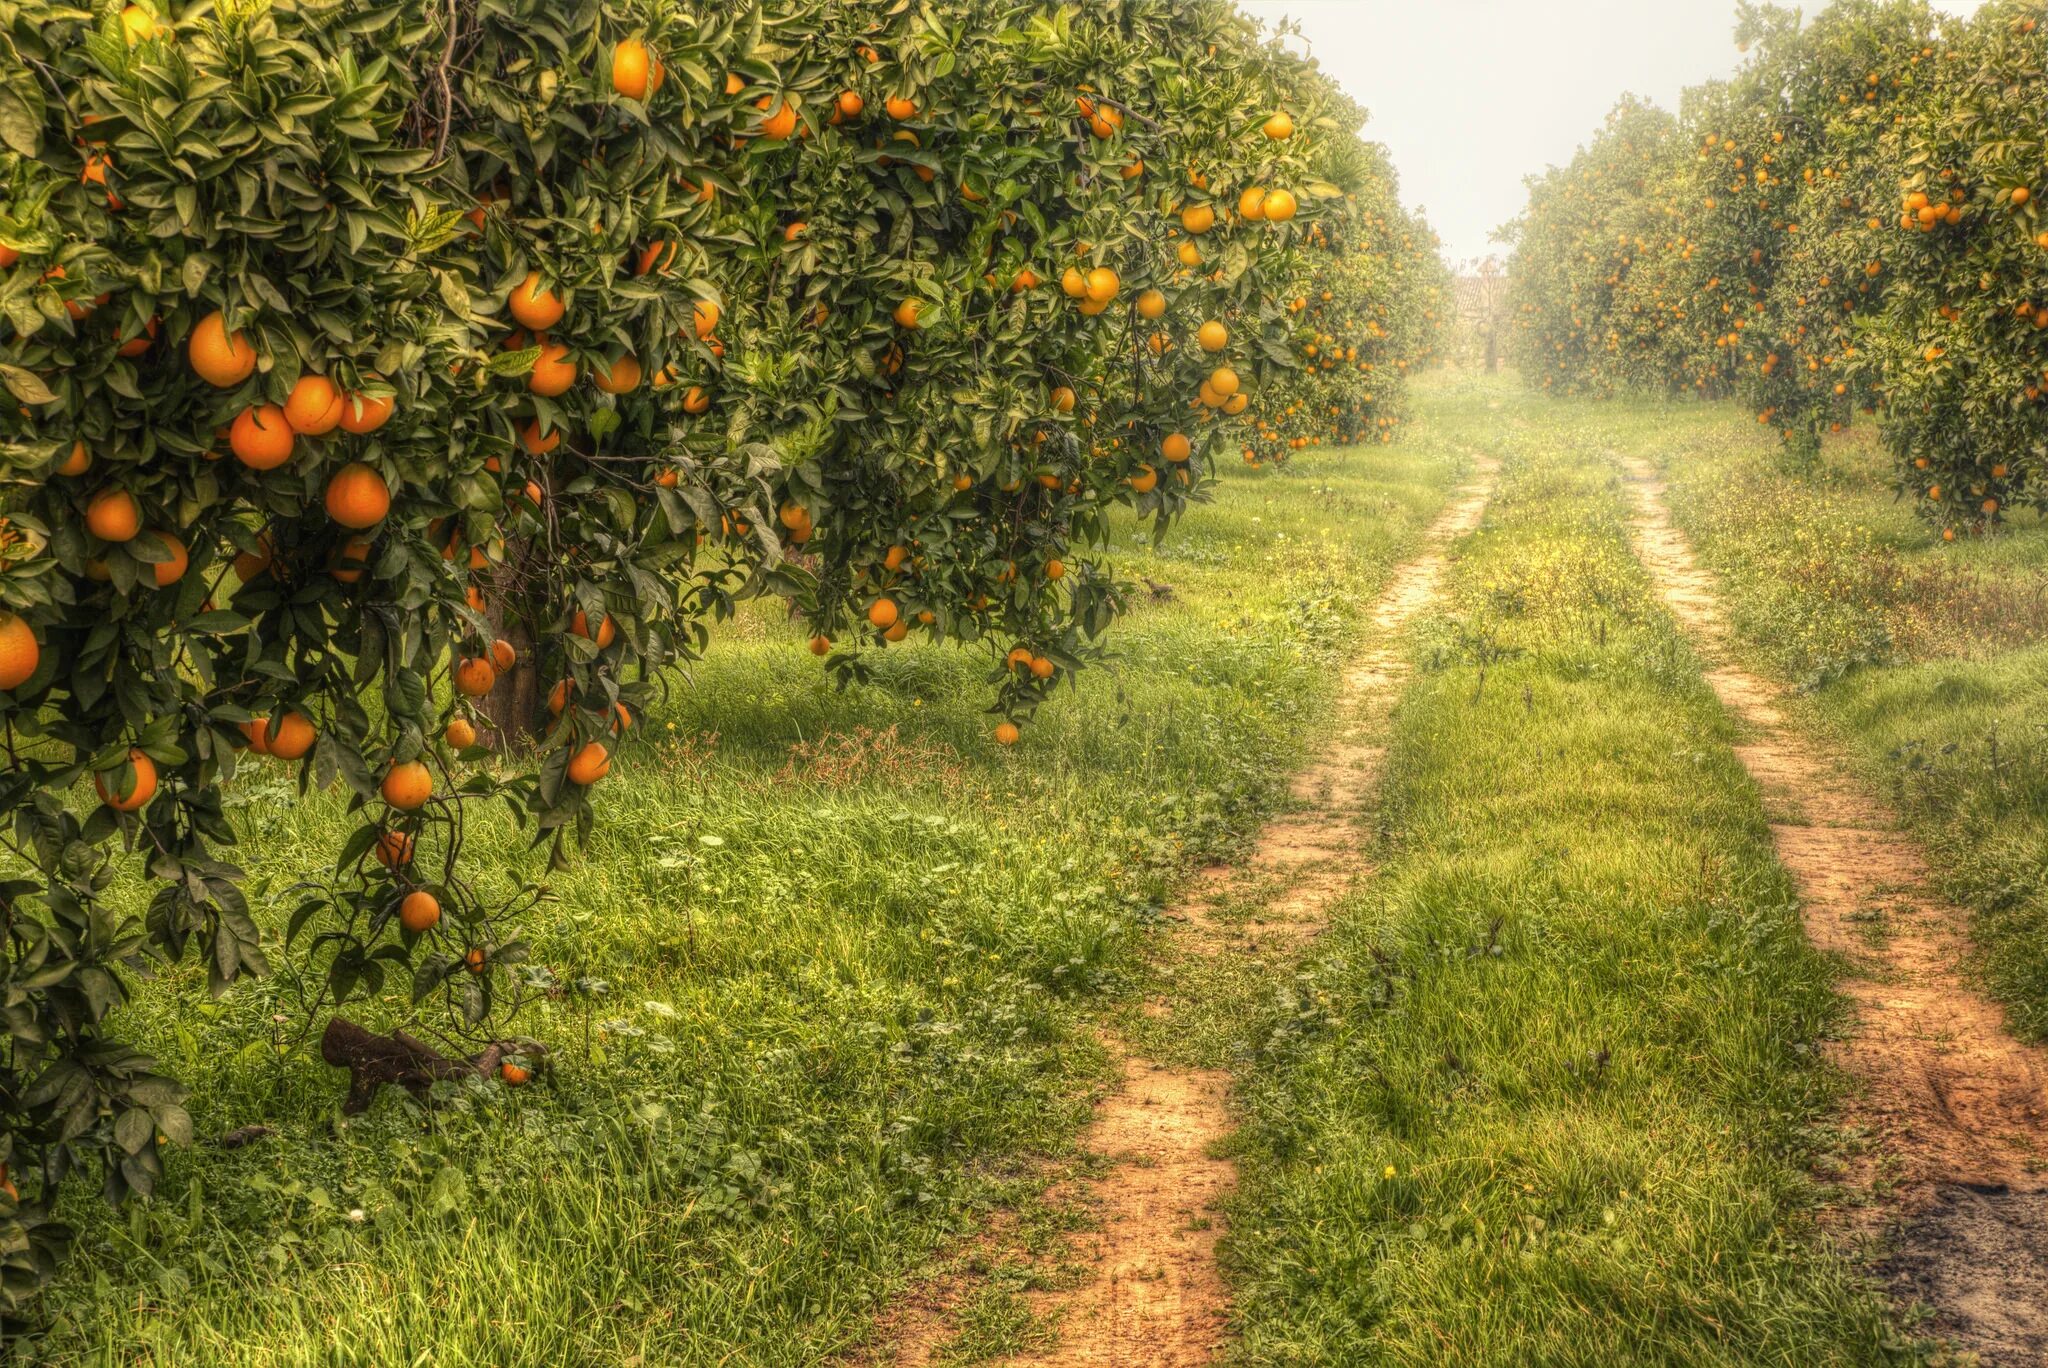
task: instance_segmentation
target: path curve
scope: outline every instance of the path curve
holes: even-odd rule
[[[1078,1196],[1095,1217],[1094,1228],[1070,1241],[1069,1258],[1087,1270],[1079,1286],[1030,1297],[1034,1311],[1057,1322],[1057,1341],[1042,1353],[1004,1361],[1012,1368],[1191,1368],[1213,1363],[1229,1337],[1229,1296],[1215,1257],[1224,1226],[1218,1206],[1236,1185],[1235,1165],[1213,1153],[1231,1128],[1227,1073],[1168,1067],[1137,1056],[1112,1039],[1121,1060],[1119,1086],[1099,1103],[1081,1144],[1109,1160],[1106,1171],[1084,1184]],[[1382,750],[1374,741],[1378,719],[1409,674],[1397,640],[1403,628],[1435,598],[1451,542],[1479,526],[1498,468],[1489,458],[1476,458],[1476,474],[1426,532],[1421,553],[1395,571],[1371,616],[1370,647],[1347,668],[1337,705],[1338,734],[1292,786],[1298,808],[1263,827],[1244,860],[1206,872],[1169,916],[1186,924],[1181,945],[1196,955],[1222,953],[1247,934],[1210,916],[1228,879],[1279,884],[1252,934],[1262,941],[1300,942],[1322,928],[1329,909],[1368,868],[1358,825],[1375,790]],[[911,1366],[928,1361],[938,1340],[904,1344],[896,1362]],[[1170,1013],[1172,1003],[1154,1003],[1154,1014]]]
[[[2048,1363],[2048,1190],[2039,1171],[2048,1155],[2036,1146],[2048,1116],[2048,1052],[2019,1043],[2005,1029],[2003,1011],[1967,982],[1967,917],[1931,890],[1924,861],[1891,812],[1846,774],[1838,758],[1788,726],[1780,707],[1785,690],[1733,664],[1727,627],[1711,574],[1702,569],[1668,511],[1665,486],[1649,462],[1629,457],[1622,462],[1635,503],[1632,531],[1640,559],[1708,666],[1707,678],[1724,705],[1753,735],[1736,752],[1765,795],[1778,857],[1796,879],[1808,938],[1852,967],[1840,986],[1855,1005],[1856,1029],[1831,1052],[1860,1085],[1848,1115],[1874,1139],[1877,1153],[1858,1177],[1865,1186],[1894,1183],[1892,1199],[1869,1210],[1895,1222],[1887,1267],[1897,1292],[1934,1308],[1936,1330],[1995,1364]]]

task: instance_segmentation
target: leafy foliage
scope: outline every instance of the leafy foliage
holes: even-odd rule
[[[867,4],[349,0],[75,9],[41,0],[0,0],[0,379],[19,403],[0,415],[6,486],[0,665],[9,762],[0,783],[23,876],[3,888],[11,1055],[0,1075],[0,1158],[30,1189],[0,1202],[0,1307],[16,1309],[63,1251],[50,1196],[72,1167],[98,1161],[113,1199],[155,1183],[161,1146],[189,1133],[177,1086],[101,1030],[139,957],[200,954],[218,991],[268,966],[234,866],[221,788],[260,754],[353,795],[333,873],[298,902],[291,931],[334,1005],[405,982],[415,1007],[443,1001],[450,1035],[486,1036],[511,1008],[518,908],[486,907],[460,873],[465,809],[502,800],[545,841],[590,831],[587,793],[666,678],[746,596],[784,596],[843,678],[908,633],[989,645],[1002,740],[1102,645],[1123,589],[1094,553],[1119,502],[1164,525],[1197,497],[1230,436],[1222,389],[1255,394],[1292,361],[1285,299],[1331,213],[1408,224],[1356,145],[1357,106],[1221,1],[1131,0],[1099,9]],[[120,925],[98,904],[115,836],[144,854],[161,887],[143,926]],[[1298,188],[1298,217],[1247,219],[1234,209],[1244,190]],[[1241,337],[1219,356],[1177,339],[1211,317],[1233,318]],[[532,748],[531,768],[475,767],[487,749]],[[90,775],[105,801],[79,817],[64,796]],[[1342,164],[1362,169],[1328,196],[1309,188]],[[1405,292],[1414,274],[1388,273],[1368,288]],[[1134,299],[1160,293],[1161,317],[1141,321]]]

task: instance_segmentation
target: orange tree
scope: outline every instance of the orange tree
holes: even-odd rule
[[[1591,215],[1573,198],[1590,181],[1614,187],[1612,130],[1569,167],[1534,183],[1515,275],[1524,369],[1533,383],[1580,392],[1632,387],[1737,395],[1796,452],[1810,453],[1860,409],[1874,411],[1897,464],[1899,486],[1947,536],[1992,525],[2013,504],[2041,502],[2042,398],[2048,384],[2048,227],[2036,200],[2045,152],[2038,110],[2048,38],[2036,5],[2000,0],[1966,21],[1937,17],[1921,0],[1838,0],[1808,26],[1776,5],[1744,5],[1738,36],[1754,55],[1734,80],[1688,92],[1682,123],[1649,172]]]
[[[521,895],[486,906],[459,862],[465,813],[496,800],[556,845],[594,820],[588,797],[664,678],[744,596],[787,597],[842,677],[858,678],[864,653],[916,635],[985,644],[1004,744],[1065,674],[1099,651],[1122,591],[1099,555],[1116,504],[1165,523],[1200,495],[1238,396],[1259,391],[1287,353],[1303,246],[1342,199],[1305,188],[1349,131],[1311,114],[1342,97],[1220,1],[1132,0],[1109,11],[773,0],[707,10],[666,0],[437,6],[406,0],[73,10],[34,0],[0,0],[0,314],[0,453],[7,466],[0,587],[0,703],[13,870],[1,890],[11,1048],[0,1078],[0,1309],[12,1311],[50,1272],[67,1236],[49,1211],[59,1181],[96,1164],[111,1198],[152,1188],[164,1143],[190,1135],[178,1085],[103,1030],[138,959],[199,954],[217,992],[268,965],[220,796],[242,764],[292,765],[302,788],[342,785],[352,818],[330,877],[289,910],[288,941],[323,988],[314,1015],[402,984],[415,1028],[486,1043],[507,1015]],[[115,842],[141,853],[156,892],[139,922],[106,905]],[[1204,322],[1240,320],[1220,349],[1199,345]]]

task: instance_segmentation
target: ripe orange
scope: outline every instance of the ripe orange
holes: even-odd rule
[[[829,637],[820,634],[812,637],[808,644],[809,650],[813,655],[822,657],[828,655],[832,649],[832,643]]]
[[[798,120],[797,112],[793,104],[785,98],[772,112],[766,113],[761,126],[761,135],[772,142],[786,140],[796,131]],[[755,103],[758,109],[768,111],[771,97],[764,97]]]
[[[1220,367],[1211,372],[1207,382],[1215,393],[1225,399],[1239,392],[1240,380],[1236,372],[1228,367]]]
[[[1165,459],[1174,463],[1186,462],[1191,457],[1191,442],[1187,436],[1177,431],[1168,435],[1162,440],[1161,451]]]
[[[721,317],[720,307],[715,301],[701,300],[695,303],[693,310],[693,322],[698,340],[708,339],[715,330]]]
[[[453,678],[456,689],[468,697],[481,697],[490,693],[496,682],[497,670],[490,660],[477,657],[464,659],[457,665]]]
[[[494,666],[501,672],[508,671],[514,668],[518,659],[518,653],[512,643],[505,639],[499,638],[493,641],[491,648],[491,659]]]
[[[595,364],[592,373],[593,383],[602,391],[616,395],[629,393],[638,387],[643,377],[643,370],[636,358],[626,354],[608,366],[602,362]]]
[[[864,99],[858,92],[851,90],[844,90],[836,97],[836,105],[839,115],[849,119],[857,117],[864,111]]]
[[[1219,321],[1211,320],[1202,324],[1197,334],[1197,342],[1205,352],[1213,353],[1222,351],[1228,345],[1228,329]]]
[[[1005,721],[997,725],[994,731],[994,739],[998,744],[1006,747],[1016,745],[1021,738],[1021,730],[1014,722]]]
[[[1182,211],[1180,218],[1183,229],[1192,235],[1201,235],[1207,233],[1214,227],[1216,215],[1213,208],[1205,204],[1191,205]],[[1185,244],[1182,258],[1185,262]]]
[[[76,477],[85,473],[91,465],[91,456],[83,441],[75,441],[72,449],[55,469],[53,473],[60,476]]]
[[[565,306],[557,294],[544,287],[540,273],[534,270],[512,290],[508,300],[508,307],[514,318],[526,328],[537,331],[551,327],[564,316]]]
[[[476,745],[477,735],[475,727],[467,718],[459,717],[452,719],[444,731],[444,741],[450,746],[458,750],[464,750]]]
[[[1129,483],[1134,491],[1140,494],[1150,493],[1158,484],[1158,472],[1148,464],[1140,464],[1139,473],[1129,478]]]
[[[386,831],[380,838],[375,848],[376,859],[388,869],[396,870],[411,865],[415,846],[413,837],[406,833],[395,831]]]
[[[576,364],[568,355],[568,348],[561,343],[543,342],[529,379],[529,391],[544,397],[556,397],[567,391],[574,384],[578,373]]]
[[[333,553],[330,571],[332,578],[341,583],[352,584],[360,581],[368,566],[372,543],[369,538],[351,538]]]
[[[1053,390],[1050,397],[1051,404],[1057,413],[1071,413],[1076,406],[1077,398],[1071,387],[1061,386]]]
[[[0,690],[14,690],[34,674],[40,663],[40,643],[26,620],[13,613],[0,614]]]
[[[342,526],[360,530],[374,526],[389,513],[392,496],[383,476],[374,468],[361,462],[352,462],[338,469],[328,482],[325,494],[325,505],[330,518]]]
[[[607,613],[600,622],[594,639],[597,646],[601,649],[608,648],[616,638],[617,628],[615,620]],[[573,613],[570,628],[572,634],[587,639],[592,639],[586,612],[580,609]]]
[[[255,350],[241,332],[228,333],[222,313],[217,310],[201,320],[194,328],[188,340],[188,360],[194,372],[216,388],[232,388],[247,379],[254,371],[257,361]]]
[[[85,517],[88,530],[102,541],[124,543],[134,538],[141,529],[141,510],[134,496],[125,490],[115,488],[102,491],[89,502]]]
[[[571,759],[567,768],[567,776],[572,783],[586,787],[595,783],[608,773],[611,759],[610,754],[600,742],[593,741],[585,744]]]
[[[415,890],[405,895],[400,904],[399,919],[404,930],[416,936],[434,928],[441,918],[441,907],[435,896],[424,890]]]
[[[907,298],[898,303],[891,315],[897,325],[905,329],[916,329],[919,325],[919,317],[922,307],[922,302],[914,298]]]
[[[130,748],[127,766],[95,775],[95,787],[104,804],[120,812],[129,813],[138,811],[152,799],[157,789],[158,781],[157,771],[151,758],[139,749]]]
[[[284,761],[301,759],[312,747],[317,737],[317,732],[311,720],[302,713],[295,710],[286,713],[282,718],[266,727],[263,738],[265,752]]]
[[[500,1064],[500,1076],[508,1087],[523,1087],[531,1078],[531,1071],[516,1064],[505,1062]]]
[[[1066,568],[1061,560],[1057,559],[1047,561],[1044,572],[1047,579],[1053,581],[1057,581],[1063,578],[1066,572]]]
[[[384,801],[392,807],[402,811],[416,811],[428,802],[433,792],[432,776],[426,765],[416,760],[396,764],[386,774],[380,789]]]
[[[644,41],[636,37],[620,41],[614,49],[612,69],[612,82],[616,93],[632,99],[644,101],[657,91],[665,78],[665,71],[659,60],[653,57]]]
[[[1086,295],[1091,302],[1104,303],[1114,299],[1122,284],[1115,270],[1104,267],[1098,267],[1088,272],[1086,279]]]
[[[283,408],[285,419],[293,431],[301,435],[315,436],[325,434],[339,425],[343,416],[344,400],[338,388],[323,376],[303,375],[295,384]]]
[[[521,431],[520,438],[522,447],[529,455],[538,456],[549,454],[559,446],[562,440],[562,434],[559,428],[551,429],[544,437],[540,432],[538,419],[531,420]]]
[[[1267,138],[1276,141],[1285,140],[1291,137],[1294,131],[1294,123],[1290,115],[1284,111],[1278,111],[1262,124],[1262,131]]]
[[[892,598],[880,597],[872,602],[867,611],[868,620],[874,627],[885,631],[897,623],[899,616],[899,608]]]
[[[1264,199],[1262,207],[1267,220],[1274,222],[1284,222],[1292,219],[1297,214],[1298,204],[1293,192],[1283,189],[1277,189],[1269,192]]]
[[[170,560],[152,563],[150,567],[157,587],[168,587],[182,578],[189,567],[189,555],[186,547],[181,540],[169,532],[156,531],[149,534],[159,539],[170,554]]]
[[[245,466],[258,471],[272,470],[284,465],[292,456],[295,442],[294,431],[285,410],[274,404],[261,404],[247,408],[237,415],[230,429],[230,449]]]
[[[1264,207],[1267,193],[1263,188],[1249,187],[1240,193],[1238,201],[1239,215],[1249,221],[1263,221],[1266,216]]]
[[[344,397],[340,426],[343,431],[357,435],[366,435],[382,427],[394,413],[395,400],[390,396],[374,397],[360,393],[352,393]]]
[[[901,121],[911,119],[917,112],[917,107],[910,99],[900,96],[890,96],[885,101],[885,111],[891,119]]]

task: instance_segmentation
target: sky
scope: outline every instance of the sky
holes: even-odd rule
[[[1733,72],[1741,59],[1734,46],[1735,0],[1238,0],[1242,9],[1270,24],[1286,16],[1300,21],[1309,52],[1373,115],[1365,135],[1390,146],[1408,204],[1424,207],[1453,263],[1501,251],[1490,234],[1518,213],[1524,202],[1523,177],[1569,160],[1625,91],[1640,94],[1674,111],[1685,87]],[[1982,0],[1936,0],[1936,7],[1959,15],[1973,12]]]

